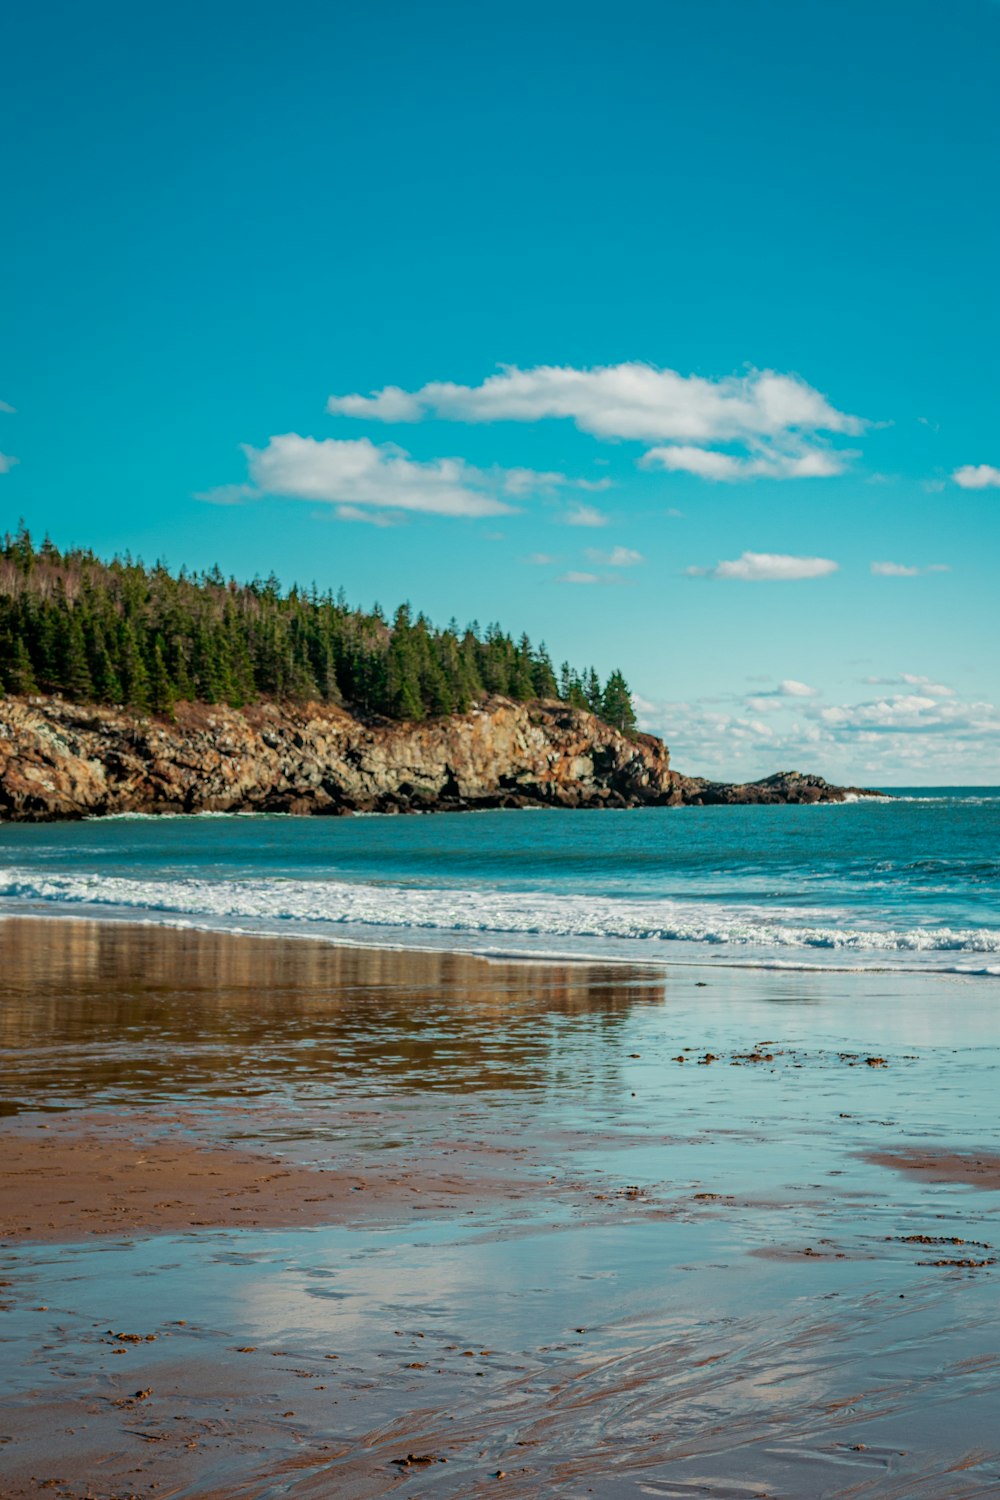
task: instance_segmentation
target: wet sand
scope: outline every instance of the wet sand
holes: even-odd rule
[[[913,1176],[922,1177],[931,1182],[963,1184],[985,1190],[1000,1191],[1000,1155],[987,1153],[963,1153],[944,1151],[923,1151],[911,1149],[907,1151],[869,1153],[868,1159],[876,1163]]]
[[[378,1213],[456,1211],[467,1207],[465,1200],[516,1196],[519,1188],[494,1175],[381,1170],[378,1162],[368,1172],[289,1166],[283,1157],[267,1157],[230,1147],[220,1149],[155,1139],[164,1122],[153,1118],[129,1121],[129,1140],[122,1138],[122,1121],[85,1116],[84,1130],[40,1125],[50,1133],[41,1139],[6,1132],[3,1168],[4,1197],[0,1212],[0,1241],[62,1242],[92,1235],[153,1234],[199,1228],[304,1226],[363,1221]],[[149,1136],[148,1144],[135,1145],[136,1134]]]
[[[992,983],[904,976],[638,970],[590,965],[487,963],[466,956],[335,949],[322,944],[73,922],[0,922],[0,1036],[4,1057],[0,1466],[2,1495],[260,1497],[546,1495],[957,1497],[1000,1494],[1000,1312],[996,1300],[1000,1183],[991,1110],[1000,1058],[1000,1010]]]

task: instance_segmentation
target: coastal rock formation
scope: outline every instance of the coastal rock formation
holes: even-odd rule
[[[872,789],[834,787],[819,776],[788,771],[777,773],[755,782],[738,784],[718,783],[699,778],[680,776],[676,778],[681,802],[685,805],[762,804],[809,804],[821,802],[837,802],[856,797],[884,796]]]
[[[72,704],[57,698],[0,700],[0,819],[41,820],[127,812],[257,811],[320,814],[540,806],[577,808],[751,802],[842,801],[847,792],[818,779],[787,773],[745,786],[728,786],[682,776],[670,769],[667,747],[651,735],[628,738],[589,713],[555,702],[518,703],[494,696],[466,714],[418,723],[363,722],[333,705],[260,703],[238,710],[222,705],[178,704],[173,720],[138,716],[125,710]]]

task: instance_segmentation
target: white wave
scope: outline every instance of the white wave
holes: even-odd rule
[[[204,810],[193,812],[168,812],[154,813],[130,811],[89,815],[83,818],[82,822],[89,824],[124,822],[135,822],[155,824],[172,821],[254,819],[258,820],[262,817],[279,818],[289,818],[293,815],[285,813],[274,813],[262,814],[249,810]]]
[[[384,932],[520,937],[536,940],[625,940],[646,945],[678,943],[744,950],[791,950],[848,954],[1000,954],[1000,932],[983,928],[923,927],[904,929],[828,925],[804,920],[818,913],[772,906],[717,906],[662,899],[611,898],[532,892],[435,888],[276,879],[146,880],[90,874],[49,876],[9,868],[0,872],[0,900],[7,911],[42,907],[50,909],[111,908],[126,915],[203,918],[222,925],[248,921],[309,929],[317,925]]]
[[[1000,792],[995,792],[975,795],[963,793],[951,795],[913,795],[893,794],[884,798],[880,797],[869,799],[874,802],[888,801],[899,805],[920,804],[945,808],[958,806],[963,808],[985,806],[995,806],[1000,800]]]

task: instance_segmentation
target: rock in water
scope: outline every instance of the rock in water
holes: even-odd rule
[[[822,777],[790,771],[776,773],[759,781],[740,784],[715,783],[704,779],[676,775],[683,805],[762,804],[805,804],[821,802],[842,801],[849,797],[883,797],[885,793],[854,787],[846,788],[830,785]]]

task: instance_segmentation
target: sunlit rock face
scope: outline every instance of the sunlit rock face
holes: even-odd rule
[[[845,790],[791,772],[744,786],[730,786],[684,777],[670,769],[667,747],[652,735],[629,738],[587,712],[552,701],[524,704],[493,696],[466,714],[417,723],[363,722],[335,706],[258,704],[239,710],[220,705],[178,704],[174,719],[153,718],[114,708],[74,705],[59,699],[0,700],[0,818],[46,819],[126,812],[270,811],[305,815],[537,806],[584,808],[698,803],[842,800]]]

